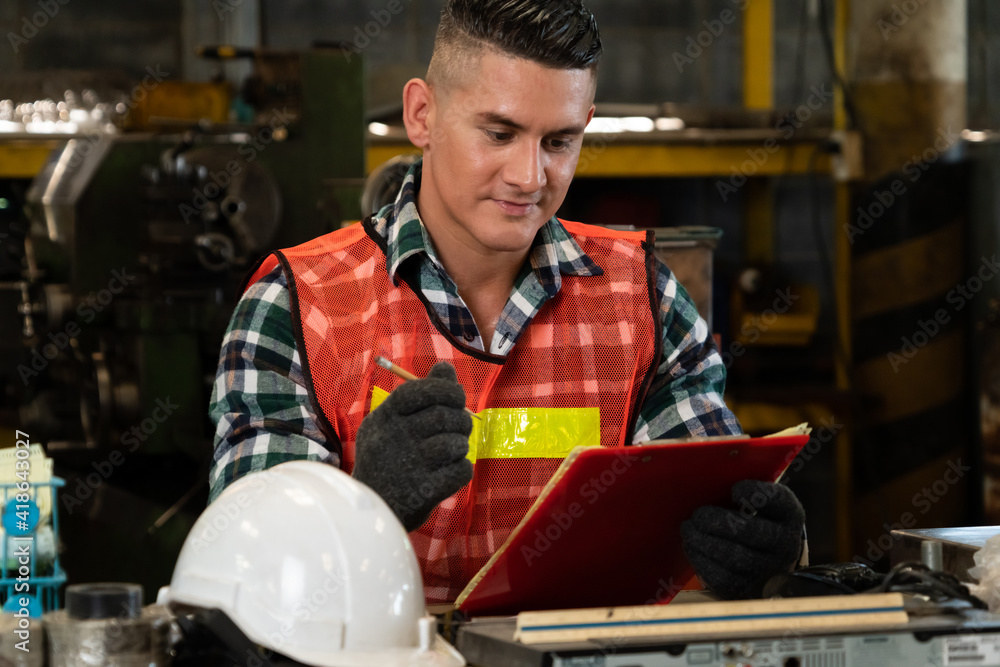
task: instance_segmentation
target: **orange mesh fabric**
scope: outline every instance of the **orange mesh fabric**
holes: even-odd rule
[[[318,408],[341,441],[343,468],[353,470],[355,437],[360,422],[368,412],[372,385],[391,391],[403,381],[373,363],[378,354],[423,377],[439,359],[454,365],[471,409],[525,407],[599,407],[602,447],[627,445],[657,350],[657,321],[650,300],[651,254],[642,234],[616,232],[574,223],[563,223],[593,260],[604,269],[604,276],[582,277],[564,276],[560,292],[543,306],[506,359],[468,348],[437,331],[418,295],[404,283],[394,288],[385,270],[385,252],[360,224],[278,253],[291,289],[293,322]],[[425,525],[410,536],[422,569],[428,603],[450,602],[515,528],[561,461],[536,458],[478,459],[471,484],[437,507]],[[257,269],[254,280],[275,265],[273,256]]]

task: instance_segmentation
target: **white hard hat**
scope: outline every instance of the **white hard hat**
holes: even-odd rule
[[[329,464],[296,460],[247,475],[231,484],[200,516],[185,541],[177,561],[167,596],[169,602],[223,610],[251,641],[307,665],[319,667],[365,667],[373,665],[447,667],[466,664],[459,654],[436,634],[434,619],[424,614],[424,593],[418,564],[406,531],[388,506],[373,490]]]

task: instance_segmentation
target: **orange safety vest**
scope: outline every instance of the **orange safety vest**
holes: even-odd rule
[[[470,406],[475,412],[497,408],[596,408],[599,412],[600,446],[618,447],[630,444],[637,416],[655,372],[661,344],[651,233],[615,231],[573,222],[562,222],[588,255],[604,270],[603,276],[564,276],[559,293],[545,303],[506,358],[478,351],[453,338],[423,300],[423,295],[403,282],[394,287],[386,270],[385,241],[370,227],[371,219],[266,257],[249,278],[248,286],[282,264],[290,290],[292,321],[312,402],[333,447],[339,443],[342,469],[352,472],[355,455],[355,436],[362,419],[369,411],[374,386],[389,392],[403,381],[375,364],[374,356],[383,356],[422,377],[441,359],[454,365]],[[493,455],[476,459],[471,483],[435,508],[427,522],[410,536],[422,570],[428,603],[452,602],[524,516],[562,460],[517,451],[517,442],[506,442]]]

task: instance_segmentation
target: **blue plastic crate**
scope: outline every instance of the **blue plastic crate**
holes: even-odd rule
[[[38,493],[51,493],[51,511],[50,518],[54,550],[52,564],[40,570],[37,549],[37,537],[40,530],[49,523],[43,524],[40,520],[33,530],[23,535],[13,535],[5,532],[5,539],[0,540],[0,606],[6,605],[9,600],[27,596],[34,602],[28,606],[32,616],[39,616],[45,612],[52,611],[60,607],[60,589],[66,581],[66,575],[61,567],[59,557],[59,529],[57,505],[58,489],[65,485],[65,480],[53,476],[48,482],[31,483],[31,491],[36,499]],[[33,537],[28,579],[19,583],[27,583],[30,588],[26,591],[16,591],[14,587],[18,584],[19,564],[9,562],[13,557],[10,547],[11,538]],[[14,484],[0,484],[2,495],[1,511],[19,492]],[[5,606],[4,611],[13,611]]]

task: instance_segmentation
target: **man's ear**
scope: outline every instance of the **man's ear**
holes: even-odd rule
[[[435,104],[432,90],[427,82],[416,77],[405,84],[403,92],[403,119],[407,132],[408,137],[413,145],[424,150],[428,147],[433,129]]]
[[[593,118],[595,113],[596,107],[595,105],[592,105],[589,111],[587,118],[587,125],[590,125],[589,124]]]

